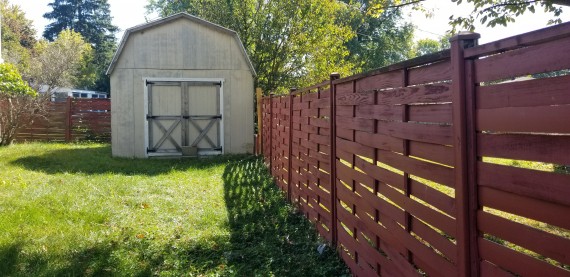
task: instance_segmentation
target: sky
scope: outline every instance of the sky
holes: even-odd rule
[[[423,5],[435,15],[429,19],[421,12],[413,11],[407,7],[404,11],[406,16],[417,28],[415,35],[415,40],[426,38],[437,39],[450,29],[448,25],[448,19],[450,15],[467,15],[471,10],[470,6],[466,4],[457,5],[449,0],[426,0]],[[527,13],[517,18],[515,23],[511,23],[506,27],[498,26],[494,28],[489,28],[480,25],[476,25],[476,32],[481,34],[480,43],[485,43],[546,27],[546,24],[550,16],[537,9],[535,14]],[[113,23],[120,28],[121,32],[117,33],[117,38],[120,39],[125,29],[147,22],[145,17],[151,20],[156,18],[156,15],[145,16],[145,11],[146,0],[108,0],[111,8],[111,14],[113,18]],[[9,0],[10,3],[20,5],[26,14],[27,18],[33,20],[38,36],[42,35],[45,26],[50,22],[43,18],[43,14],[50,11],[48,4],[54,0]],[[570,8],[565,8],[561,18],[565,22],[570,21]]]
[[[113,18],[113,24],[119,27],[120,31],[117,35],[118,39],[122,38],[123,33],[125,29],[141,24],[146,22],[145,16],[146,10],[145,11],[146,0],[108,0],[111,10],[111,15]],[[41,37],[43,33],[44,27],[50,23],[49,21],[43,18],[43,14],[51,11],[51,7],[47,5],[54,0],[9,0],[9,2],[20,6],[25,13],[27,18],[34,22],[34,27],[36,28],[38,37]],[[156,18],[156,15],[146,16],[151,20]]]

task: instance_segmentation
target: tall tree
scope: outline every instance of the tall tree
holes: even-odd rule
[[[331,71],[340,71],[344,76],[352,72],[353,65],[344,58],[349,54],[344,43],[354,35],[349,26],[342,24],[337,24],[336,19],[339,12],[346,7],[339,2],[327,0],[293,0],[289,1],[267,0],[182,0],[178,1],[162,0],[149,0],[148,11],[157,12],[163,17],[178,12],[185,11],[189,13],[234,30],[239,34],[258,74],[257,84],[266,91],[283,90],[292,86],[300,87],[326,79]]]
[[[10,4],[8,0],[0,0],[0,11],[2,14],[2,25],[1,30],[2,34],[1,38],[2,42],[2,56],[5,61],[16,65],[18,71],[24,75],[28,72],[30,59],[33,51],[32,51],[37,41],[35,37],[35,31],[32,25],[32,21],[26,18],[24,13],[18,5]]]
[[[50,94],[56,87],[73,86],[79,84],[84,80],[88,78],[94,79],[93,73],[88,67],[93,57],[91,45],[83,40],[85,39],[78,33],[72,30],[67,29],[62,31],[53,42],[43,40],[38,43],[35,48],[35,54],[31,61],[33,65],[30,71],[30,78],[35,89],[39,90],[40,86],[44,86],[45,90]]]
[[[401,9],[387,8],[396,5],[396,1],[383,1],[357,0],[343,0],[348,6],[348,14],[341,16],[338,20],[347,20],[356,36],[346,43],[350,53],[349,57],[362,71],[366,71],[376,68],[388,65],[409,58],[413,42],[412,41],[414,28],[412,24],[404,21]]]
[[[54,10],[43,15],[45,18],[54,21],[45,27],[44,37],[49,40],[54,40],[59,33],[66,29],[70,29],[81,34],[93,47],[94,51],[93,64],[97,72],[97,79],[93,82],[89,81],[90,77],[82,82],[86,88],[102,91],[109,91],[109,78],[105,74],[107,67],[111,60],[116,47],[116,39],[114,35],[119,29],[112,24],[112,18],[110,14],[110,7],[107,0],[55,0],[48,5]]]

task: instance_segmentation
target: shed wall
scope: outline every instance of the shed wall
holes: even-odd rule
[[[253,97],[254,87],[252,73],[244,56],[240,46],[232,35],[222,33],[205,25],[182,19],[164,25],[131,34],[111,75],[112,105],[112,151],[114,156],[129,157],[145,157],[146,152],[145,137],[144,91],[145,89],[144,78],[224,78],[223,92],[224,96],[224,153],[244,153],[253,151]],[[176,103],[180,99],[171,99]]]

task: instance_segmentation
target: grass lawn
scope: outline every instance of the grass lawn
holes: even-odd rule
[[[16,145],[0,148],[0,276],[99,276],[103,275],[122,276],[333,276],[348,275],[348,271],[334,251],[329,248],[320,255],[316,249],[323,241],[318,238],[312,226],[287,204],[259,159],[249,156],[230,156],[202,159],[161,159],[139,160],[111,158],[109,144],[40,144]]]

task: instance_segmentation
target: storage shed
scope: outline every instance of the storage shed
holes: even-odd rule
[[[111,80],[112,148],[113,156],[128,157],[141,157],[175,155],[203,155],[229,153],[244,153],[253,151],[254,115],[253,96],[255,71],[236,32],[186,13],[171,16],[127,29],[107,71]]]

